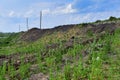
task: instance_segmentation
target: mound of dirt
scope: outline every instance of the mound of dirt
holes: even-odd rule
[[[56,31],[56,32],[59,31],[65,32],[66,31],[74,27],[76,25],[65,25],[61,26],[58,26],[54,28],[50,29],[43,29],[33,28],[24,33],[20,38],[20,40],[30,42],[38,40],[40,38],[46,34],[46,35],[51,34]]]
[[[87,32],[89,31],[96,34],[97,33],[105,32],[112,33],[116,30],[116,28],[120,26],[120,24],[116,23],[106,23],[104,24],[88,24],[82,25],[82,27],[75,26],[78,24],[64,25],[58,26],[54,28],[48,29],[43,29],[33,28],[24,33],[20,38],[20,40],[28,42],[36,41],[37,40],[44,36],[52,34],[55,32],[61,31],[59,32],[65,32],[75,27],[77,27],[80,31],[78,32],[82,31],[83,34],[89,33]]]
[[[82,29],[84,35],[87,35],[85,34],[89,31],[92,31],[94,34],[99,33],[103,33],[101,34],[96,36],[96,38],[92,37],[94,38],[88,38],[84,39],[84,37],[82,40],[78,38],[77,39],[77,35],[73,36],[71,36],[71,38],[63,42],[61,43],[63,44],[56,43],[48,45],[46,45],[46,51],[42,52],[41,57],[42,59],[47,57],[50,55],[48,54],[50,49],[55,49],[60,47],[58,46],[62,46],[62,48],[61,52],[62,52],[66,53],[69,49],[74,47],[74,44],[81,44],[86,45],[90,43],[94,43],[92,42],[97,41],[100,39],[101,39],[104,34],[104,33],[101,32],[115,33],[114,32],[120,25],[119,25],[115,23],[107,23],[105,24],[96,24],[98,25],[93,24],[89,24],[85,25],[82,27],[78,27],[75,25],[66,25],[60,26],[50,29],[43,29],[33,28],[22,34],[24,35],[21,36],[21,40],[31,42],[31,41],[35,41],[39,39],[43,36],[50,34],[54,33],[52,32],[62,31],[60,32],[65,32],[71,29],[72,28],[77,27],[79,33]],[[11,65],[16,69],[14,70],[19,70],[20,66],[22,63],[27,64],[27,63],[34,64],[37,60],[37,58],[35,57],[39,56],[35,53],[31,54],[25,54],[24,57],[22,57],[23,55],[19,53],[15,53],[17,54],[12,54],[7,56],[5,55],[0,55],[0,66],[3,66],[4,63],[6,63],[6,65]],[[30,80],[49,80],[49,76],[42,73],[37,73],[39,74],[32,74],[29,79]],[[72,64],[73,57],[72,57],[68,55],[63,55],[62,58],[63,63],[60,65],[64,66],[65,64],[65,62],[70,61]],[[32,72],[36,71],[36,70],[38,66],[39,65],[32,65],[32,67],[30,67],[30,71]],[[88,54],[89,54],[89,50],[82,50],[84,51],[80,52],[84,57]],[[100,45],[95,48],[97,50],[100,48],[98,47],[102,47],[102,45]],[[80,57],[76,56],[76,60],[77,59]]]
[[[31,29],[26,32],[21,36],[20,40],[27,41],[32,42],[30,41],[35,41],[44,35],[47,30],[42,30],[37,28],[33,28]]]
[[[113,33],[118,26],[114,23],[105,23],[107,24],[102,24],[96,25],[92,28],[90,30],[95,33],[100,33],[104,31],[111,33]]]
[[[73,24],[69,25],[64,25],[58,26],[54,28],[51,29],[51,31],[60,31],[64,32],[76,26],[76,24]]]

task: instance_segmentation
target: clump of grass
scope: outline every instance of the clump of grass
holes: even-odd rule
[[[6,65],[6,63],[4,63],[3,66],[0,66],[0,80],[5,80],[6,68],[7,70]]]

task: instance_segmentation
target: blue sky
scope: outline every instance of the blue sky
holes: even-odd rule
[[[0,0],[0,32],[15,32],[19,31],[19,24],[21,27],[21,31],[25,31],[26,29],[26,17],[30,18],[29,19],[29,28],[35,27],[39,27],[39,12],[42,11],[43,13],[42,28],[52,28],[59,25],[69,24],[73,24],[85,22],[90,22],[95,21],[99,19],[100,20],[107,19],[111,16],[120,17],[120,0]]]

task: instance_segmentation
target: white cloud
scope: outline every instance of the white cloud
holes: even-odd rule
[[[44,28],[52,28],[58,25],[69,24],[76,24],[84,22],[91,22],[95,21],[99,19],[99,20],[108,19],[110,15],[111,16],[120,17],[120,11],[115,11],[117,12],[98,12],[94,13],[78,14],[74,14],[62,15],[46,16],[43,17],[42,26]],[[13,31],[18,31],[18,25],[20,24],[21,26],[21,30],[26,30],[26,23],[24,22],[25,20],[23,22],[19,23],[18,24],[12,23],[6,20],[7,21],[3,21],[3,19],[1,19],[0,22],[0,31],[8,32]],[[32,20],[34,17],[35,16],[31,17],[31,21],[29,23],[30,28],[35,27],[39,27],[39,17],[33,20]],[[49,12],[49,8],[48,11],[46,8],[46,12]],[[10,27],[12,29],[7,29]],[[9,26],[8,28],[8,24],[10,24]]]
[[[43,15],[58,15],[63,14],[61,15],[73,13],[77,12],[77,9],[74,9],[72,4],[71,3],[69,4],[63,6],[63,5],[61,6],[57,6],[53,8],[50,7],[50,5],[49,3],[49,7],[46,8],[46,7],[42,9],[41,8]],[[37,18],[39,16],[39,14],[40,10],[34,10],[33,14],[37,13],[38,15],[36,15]],[[36,9],[34,8],[36,7],[32,8],[32,9]],[[55,6],[54,4],[53,6]],[[38,4],[37,5],[38,7]],[[34,17],[35,17],[36,16],[34,16]]]
[[[90,13],[78,14],[71,15],[68,20],[68,22],[74,23],[78,23],[89,22],[93,22],[97,20],[102,20],[107,19],[111,16],[120,17],[120,11],[116,11],[114,12],[100,12],[92,13],[94,12]]]
[[[7,11],[3,11],[1,14],[1,15],[3,18],[7,18],[8,19],[12,17],[17,18],[18,18],[22,17],[24,13],[22,12],[15,11],[11,10],[9,11],[8,9]]]
[[[32,9],[24,13],[23,14],[24,17],[29,17],[33,16],[34,12],[34,9],[33,11]]]
[[[0,9],[0,30],[3,31],[16,31],[18,30],[18,26],[20,23],[21,27],[21,30],[26,30],[26,22],[25,17],[29,17],[29,24],[30,28],[35,27],[39,27],[39,14],[42,9],[43,14],[42,25],[45,28],[51,28],[58,25],[69,24],[73,24],[85,22],[91,22],[95,21],[99,19],[100,20],[109,18],[109,16],[113,16],[120,17],[120,9],[115,10],[110,12],[106,11],[100,12],[97,11],[97,12],[88,11],[87,13],[79,13],[81,12],[84,11],[82,12],[93,9],[96,10],[98,10],[99,6],[99,1],[102,2],[99,0],[90,0],[92,1],[96,1],[96,4],[92,5],[91,5],[86,8],[76,9],[78,7],[75,6],[80,0],[73,0],[73,2],[65,3],[61,3],[61,1],[57,3],[56,1],[50,2],[42,2],[34,3],[34,2],[29,6],[22,7],[22,6],[19,8],[16,7],[15,9],[11,10],[11,7],[10,9],[4,8],[3,10],[1,6]],[[14,19],[9,18],[11,17],[14,17]],[[71,14],[71,13],[75,13],[76,14]],[[81,11],[79,12],[78,9]],[[101,0],[103,1],[105,0]],[[9,29],[10,28],[12,29]]]
[[[65,14],[74,13],[78,11],[72,7],[72,4],[69,4],[65,6],[58,7],[54,10],[53,10],[52,14]]]
[[[62,10],[66,13],[73,13],[77,11],[77,10],[72,8],[72,4],[68,4],[66,8]]]
[[[49,14],[50,13],[50,9],[46,9],[42,10],[42,12],[45,16],[45,14]]]
[[[46,15],[50,14],[55,15],[64,14],[68,14],[77,12],[77,9],[74,9],[71,3],[63,6],[58,6],[55,8],[46,8],[42,10],[43,14]]]
[[[64,5],[61,6],[60,4],[60,6],[55,4],[56,3],[46,3],[42,2],[44,3],[36,3],[32,4],[32,8],[31,6],[24,9],[17,11],[19,10],[11,10],[9,13],[9,10],[3,10],[1,14],[2,17],[12,17],[16,18],[14,17],[18,18],[23,17],[21,18],[28,17],[38,17],[39,15],[39,13],[42,9],[43,15],[47,15],[49,15],[47,14],[52,15],[58,15],[63,14],[61,15],[73,13],[77,12],[77,9],[74,9],[72,3],[71,3]]]
[[[15,14],[15,12],[14,11],[10,11],[8,15],[9,17],[13,17]]]

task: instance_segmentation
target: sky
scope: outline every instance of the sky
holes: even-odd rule
[[[118,17],[120,17],[120,0],[0,0],[0,32],[18,32],[19,30],[19,24],[20,26],[20,31],[25,31],[27,30],[26,25],[26,19],[28,16],[28,22],[29,28],[38,27],[39,29],[39,18],[40,12],[41,10],[43,14],[42,21],[42,29],[48,28],[52,28],[59,25],[74,24],[76,24],[86,22],[93,22],[97,20],[102,20],[107,19],[111,16]]]

